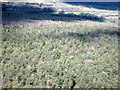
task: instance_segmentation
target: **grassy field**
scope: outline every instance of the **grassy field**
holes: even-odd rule
[[[118,88],[118,54],[119,56],[118,47],[118,40],[119,38],[118,25],[109,21],[105,20],[101,21],[97,21],[92,19],[79,19],[72,16],[69,17],[65,15],[61,16],[61,15],[52,13],[52,15],[48,14],[45,15],[37,13],[32,13],[30,14],[17,12],[15,11],[11,12],[7,11],[3,11],[3,18],[2,41],[2,59],[1,64],[3,69],[2,74],[3,72],[3,87],[19,87],[26,88],[24,87],[39,88],[72,88],[70,89],[77,88]],[[16,16],[20,15],[20,17]]]

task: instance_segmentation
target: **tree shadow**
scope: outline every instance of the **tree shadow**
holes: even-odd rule
[[[32,20],[47,20],[60,21],[64,21],[68,22],[76,20],[90,20],[94,21],[103,22],[104,20],[104,18],[103,17],[99,17],[93,14],[85,13],[87,14],[83,13],[82,13],[78,15],[72,13],[68,14],[63,13],[65,12],[60,12],[56,13],[57,11],[58,10],[54,7],[44,6],[42,8],[41,4],[32,3],[34,4],[27,3],[23,4],[6,3],[2,3],[2,16],[3,26],[5,23],[4,24],[5,20],[8,24],[9,23],[13,21],[16,21],[17,22],[24,19],[29,20],[27,19]]]
[[[85,42],[90,41],[96,38],[104,37],[104,35],[115,36],[120,37],[120,32],[116,30],[104,30],[106,31],[100,30],[94,30],[96,31],[84,32],[86,33],[80,32],[82,33],[72,32],[66,32],[60,33],[60,35],[53,34],[51,35],[49,34],[41,35],[41,38],[45,37],[46,38],[69,38],[67,37],[72,38],[73,38],[85,41]]]
[[[3,27],[5,31],[4,33],[3,31],[3,42],[6,41],[8,41],[12,39],[14,42],[15,43],[21,42],[20,43],[24,41],[30,41],[34,42],[36,40],[41,39],[39,40],[44,41],[52,39],[53,41],[56,40],[60,40],[64,38],[65,39],[71,40],[70,41],[74,39],[74,40],[78,40],[82,41],[86,43],[86,42],[99,41],[101,37],[104,37],[105,40],[106,36],[109,37],[106,35],[110,35],[108,36],[112,38],[114,37],[118,37],[119,39],[120,35],[120,32],[116,29],[109,29],[111,30],[107,29],[106,30],[98,29],[94,30],[96,31],[82,32],[69,32],[71,31],[65,32],[60,32],[56,34],[57,33],[53,32],[43,33],[36,36],[32,35],[34,34],[32,33],[27,36],[32,36],[28,38],[27,38],[25,33],[23,34],[24,33],[19,33],[19,34],[14,31],[14,29],[18,28],[19,30],[20,28],[23,29],[19,26],[16,26],[10,30],[13,30],[13,31],[9,32],[11,33],[6,33],[6,30],[9,30],[9,28],[10,27],[7,26]],[[12,36],[15,35],[14,37]]]
[[[119,8],[119,2],[63,2],[71,5],[81,6],[79,5],[91,8],[93,8],[105,10],[118,10]]]

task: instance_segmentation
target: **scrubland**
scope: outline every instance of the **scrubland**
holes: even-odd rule
[[[72,88],[70,89],[77,88],[118,88],[118,54],[119,56],[118,47],[118,42],[119,36],[118,25],[105,19],[100,21],[101,20],[97,20],[86,18],[78,19],[79,17],[75,18],[72,16],[68,16],[61,14],[60,15],[56,14],[45,14],[45,15],[37,13],[28,14],[24,13],[14,12],[14,14],[7,11],[3,12],[3,17],[2,34],[2,62],[1,60],[3,79],[2,77],[3,88],[10,87],[19,87],[23,88],[27,87],[32,88]],[[16,17],[18,14],[22,16]],[[99,18],[102,19],[104,18]]]

